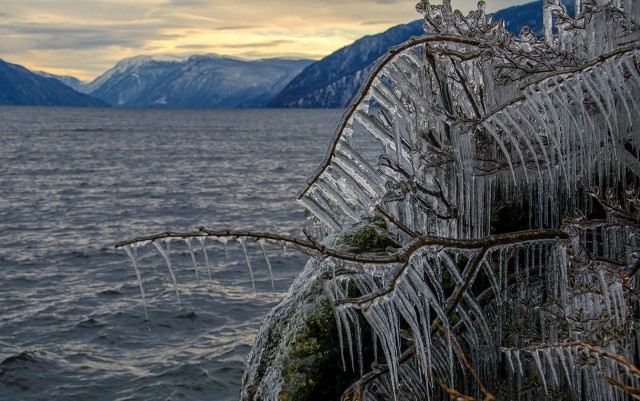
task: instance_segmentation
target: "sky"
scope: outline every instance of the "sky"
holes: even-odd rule
[[[0,11],[0,59],[22,65],[32,70],[74,76],[88,82],[106,71],[121,59],[138,55],[167,55],[185,57],[190,55],[212,53],[250,59],[285,57],[319,59],[366,35],[379,33],[395,25],[411,22],[421,17],[415,10],[416,0],[237,0],[2,0]],[[488,13],[532,0],[486,0]],[[476,8],[477,0],[452,0],[453,7],[465,13]],[[432,0],[431,4],[440,4],[440,0]]]

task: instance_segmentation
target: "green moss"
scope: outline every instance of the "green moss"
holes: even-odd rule
[[[339,342],[333,312],[327,300],[323,300],[307,318],[304,324],[291,341],[289,357],[285,367],[283,387],[278,397],[278,401],[307,401],[328,399],[327,390],[331,389],[333,380],[337,374],[342,374]]]
[[[342,248],[346,247],[353,248],[362,252],[384,252],[389,247],[399,247],[398,243],[389,237],[387,232],[382,229],[378,224],[367,224],[367,225],[353,229],[342,235],[337,244]]]

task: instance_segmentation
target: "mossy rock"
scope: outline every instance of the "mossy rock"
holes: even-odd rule
[[[328,300],[324,299],[318,304],[318,308],[308,317],[292,339],[290,351],[283,372],[284,382],[278,397],[278,401],[304,401],[336,399],[336,395],[343,389],[336,387],[336,377],[343,374],[340,346],[334,315]]]
[[[386,226],[383,221],[381,225],[379,221],[375,220],[356,226],[346,231],[337,238],[336,245],[337,249],[358,253],[378,253],[387,252],[387,248],[399,248],[400,244],[396,240],[391,237],[390,233],[386,230]]]
[[[249,367],[245,373],[241,397],[243,401],[311,401],[339,400],[341,394],[356,377],[355,373],[344,371],[338,334],[334,315],[327,296],[322,288],[322,273],[326,266],[320,261],[312,261],[294,284],[287,298],[270,313],[262,327],[249,360]]]

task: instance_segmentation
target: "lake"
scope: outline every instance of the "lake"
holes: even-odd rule
[[[113,249],[117,241],[165,231],[192,231],[201,225],[211,229],[248,229],[300,236],[305,223],[303,209],[294,203],[296,193],[322,160],[342,111],[334,110],[173,110],[0,107],[0,362],[0,400],[237,400],[246,358],[264,315],[283,298],[290,283],[303,268],[307,257],[275,247],[268,248],[274,276],[275,292],[258,246],[249,247],[258,289],[254,292],[239,244],[230,241],[227,260],[222,244],[208,243],[208,256],[212,264],[210,280],[199,254],[200,276],[198,280],[185,243],[172,243],[173,260],[182,303],[178,306],[171,278],[159,253],[150,244],[141,250],[140,262],[149,316],[147,322],[135,273],[124,251]]]

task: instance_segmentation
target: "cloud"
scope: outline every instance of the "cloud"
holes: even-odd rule
[[[183,56],[207,52],[250,58],[285,56],[320,58],[364,36],[381,32],[395,25],[409,22],[420,18],[414,9],[415,0],[279,0],[214,0],[56,0],[4,0],[0,18],[0,52],[5,59],[22,63],[28,67],[61,72],[67,66],[68,71],[80,71],[85,79],[98,75],[123,58],[140,54],[177,54]],[[487,0],[489,11],[496,11],[494,7],[524,3],[530,0]],[[453,0],[453,7],[466,12],[476,8],[477,0]]]
[[[179,45],[175,47],[176,49],[181,50],[192,50],[196,51],[207,50],[211,47],[208,45],[198,44],[194,44],[192,45]]]
[[[254,25],[237,25],[233,26],[221,26],[215,27],[215,30],[219,31],[230,30],[254,30],[260,28],[264,26]]]
[[[20,48],[24,50],[35,50],[70,49],[81,50],[113,46],[133,48],[144,47],[149,40],[171,40],[181,36],[177,34],[165,34],[157,29],[149,30],[149,26],[133,26],[116,29],[109,27],[98,27],[43,25],[6,24],[0,26],[0,37],[6,37],[13,35],[22,38]],[[12,41],[4,41],[0,46],[4,49],[10,45]],[[25,47],[25,42],[29,44]]]
[[[222,45],[223,48],[236,49],[250,48],[269,47],[276,47],[281,45],[297,43],[293,40],[272,40],[270,41],[265,41],[248,43],[236,44],[228,44]]]
[[[187,8],[194,7],[201,7],[206,6],[210,4],[210,0],[170,0],[162,4],[163,7]]]
[[[388,25],[391,26],[395,22],[388,19],[385,20],[378,20],[364,21],[360,22],[361,27],[362,26],[381,25]],[[420,18],[415,18],[418,19]]]

